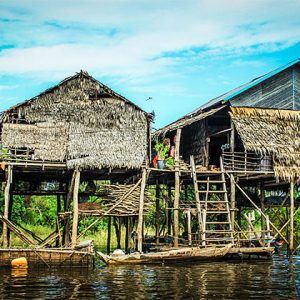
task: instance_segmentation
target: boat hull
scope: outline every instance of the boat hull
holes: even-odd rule
[[[199,261],[209,261],[221,258],[225,256],[228,252],[232,245],[230,245],[223,247],[214,247],[202,248],[196,247],[184,248],[176,250],[171,250],[167,251],[142,254],[137,253],[128,255],[106,255],[100,252],[96,252],[100,257],[100,259],[108,265],[136,264],[151,264],[174,263],[186,262]]]

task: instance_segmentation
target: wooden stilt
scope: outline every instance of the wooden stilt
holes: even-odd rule
[[[12,217],[12,213],[13,199],[13,195],[11,192],[10,196],[9,205],[9,211],[8,218],[10,221]],[[8,231],[7,234],[8,232],[7,238],[8,236],[8,247],[10,247],[10,239],[11,235],[11,231],[8,227]]]
[[[117,242],[117,248],[120,249],[121,249],[121,219],[117,217],[114,217],[114,224],[116,236]]]
[[[260,202],[261,210],[265,215],[265,195],[264,182],[262,181],[260,185]],[[265,225],[265,221],[262,215],[261,217],[261,229],[262,235],[261,233],[262,239],[263,242],[264,240],[265,234],[265,230],[266,226]]]
[[[6,184],[4,192],[4,215],[3,213],[4,218],[8,220],[9,216],[10,195],[10,191],[12,180],[12,166],[9,165],[7,169]],[[8,247],[8,227],[6,223],[7,222],[3,222],[3,231],[2,235],[3,247],[6,248]]]
[[[232,229],[234,232],[235,218],[236,200],[236,192],[234,176],[232,173],[230,176],[230,202],[231,208],[230,213],[231,217]]]
[[[178,247],[179,226],[179,210],[180,190],[180,182],[179,161],[180,142],[181,138],[181,129],[177,129],[176,135],[175,156],[175,186],[174,207],[174,247]]]
[[[171,215],[172,215],[171,209],[170,209],[172,205],[171,206],[172,193],[171,186],[168,186],[168,197],[166,205],[167,203],[167,213],[166,211],[167,217],[167,233],[169,236],[173,233],[171,231],[172,225],[172,219]]]
[[[72,178],[69,183],[67,195],[64,198],[64,211],[65,213],[69,211],[71,198],[73,194],[74,186],[75,181],[76,171],[74,171],[72,177]],[[70,243],[70,218],[69,216],[65,219],[64,224],[63,240],[63,244],[65,247],[69,247]]]
[[[108,226],[107,241],[107,252],[108,256],[110,254],[111,238],[111,216],[109,216],[108,219]]]
[[[159,242],[159,237],[160,219],[160,188],[159,179],[156,179],[156,243],[158,246]]]
[[[128,253],[129,251],[129,240],[130,230],[129,217],[125,217],[125,230],[126,228],[125,235],[125,252]]]
[[[290,253],[292,253],[294,248],[294,180],[291,180],[290,185],[290,236],[289,247]]]
[[[58,217],[58,215],[61,211],[61,202],[60,195],[57,195],[57,200],[56,198],[57,204],[57,215],[56,213],[57,217],[56,226],[56,231],[57,233],[60,232]],[[56,241],[56,247],[59,247],[60,245],[60,241],[59,237],[60,239],[59,235]]]
[[[72,247],[75,247],[77,241],[78,229],[78,217],[79,219],[78,212],[78,207],[79,201],[78,196],[80,181],[80,171],[76,169],[75,174],[74,188],[73,195],[73,216],[72,235]]]
[[[189,207],[186,212],[187,218],[187,227],[188,241],[188,245],[191,246],[192,244],[192,239],[191,224],[191,212]]]
[[[144,200],[145,186],[146,188],[147,173],[146,168],[143,168],[142,171],[142,179],[141,183],[140,200],[139,207],[138,224],[137,228],[138,242],[138,251],[142,252],[143,233],[143,222]]]

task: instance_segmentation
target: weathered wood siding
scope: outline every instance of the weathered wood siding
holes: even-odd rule
[[[253,87],[238,95],[230,100],[232,106],[248,106],[253,107],[272,108],[293,109],[293,68],[289,68],[285,70]]]
[[[191,154],[193,155],[196,164],[206,165],[208,160],[208,154],[206,150],[207,142],[206,140],[207,136],[206,124],[205,119],[197,122],[183,128],[181,140],[181,147],[180,152],[185,162],[189,163]]]
[[[294,69],[294,75],[293,73],[294,81],[294,109],[299,110],[300,110],[300,68],[299,66],[295,66]]]

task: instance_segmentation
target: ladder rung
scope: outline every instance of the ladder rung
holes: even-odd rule
[[[220,190],[207,190],[209,191],[205,190],[198,190],[199,193],[215,193],[213,194],[220,193],[225,193],[228,191]]]
[[[230,241],[228,240],[233,240],[230,238],[207,238],[204,240],[209,241],[221,241],[222,239],[222,241],[226,240]]]
[[[205,233],[231,233],[234,231],[230,230],[206,230]]]
[[[207,200],[209,201],[200,200],[200,203],[209,203],[207,204],[212,203],[229,203],[226,201],[222,200],[218,201],[218,200],[211,201]]]
[[[206,222],[206,224],[217,224],[215,225],[220,224],[231,224],[231,222],[220,222],[214,221],[216,222],[211,221],[213,222]]]
[[[207,214],[229,214],[229,212],[227,211],[206,211]]]
[[[225,181],[221,180],[208,180],[210,181],[206,180],[197,180],[198,183],[225,183]]]

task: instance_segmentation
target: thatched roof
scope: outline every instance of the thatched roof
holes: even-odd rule
[[[140,168],[147,156],[148,134],[150,123],[152,116],[125,98],[93,78],[85,72],[81,72],[66,79],[56,86],[27,101],[13,107],[4,112],[2,122],[2,132],[1,139],[4,146],[9,148],[28,149],[33,152],[32,159],[50,161],[66,161],[69,168],[132,168]]]
[[[63,80],[58,84],[44,91],[38,95],[30,99],[26,100],[11,107],[4,112],[0,113],[0,119],[2,113],[4,118],[5,113],[15,110],[21,107],[25,107],[32,104],[36,100],[44,95],[53,93],[54,91],[59,90],[61,86],[65,86],[69,83],[79,78],[84,80],[85,79],[93,83],[96,87],[98,92],[98,96],[110,98],[111,97],[121,100],[125,103],[131,105],[145,114],[152,120],[153,116],[140,108],[140,107],[123,96],[117,93],[107,86],[89,75],[88,71],[81,70],[81,71],[72,76],[68,77]]]
[[[273,164],[275,175],[280,178],[289,180],[294,178],[300,176],[300,111],[268,109],[237,107],[231,107],[231,116],[237,131],[241,138],[246,150],[269,154],[273,156]]]

